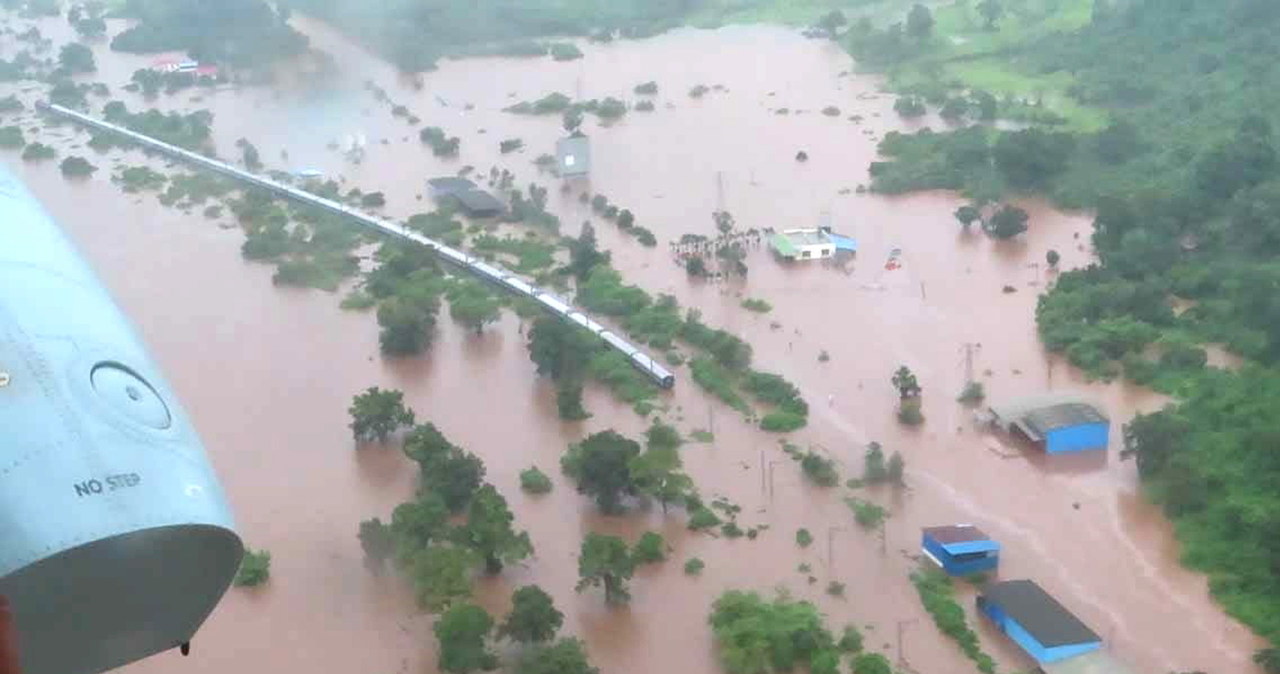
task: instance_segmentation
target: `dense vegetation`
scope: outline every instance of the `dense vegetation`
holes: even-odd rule
[[[987,84],[999,89],[996,114],[1059,126],[1001,133],[980,125],[949,133],[889,134],[881,148],[889,161],[872,166],[874,189],[893,192],[936,187],[965,190],[980,206],[1011,192],[1041,192],[1068,206],[1092,206],[1097,212],[1092,242],[1100,262],[1086,269],[1063,273],[1037,309],[1043,342],[1094,377],[1123,376],[1177,395],[1182,402],[1165,412],[1136,419],[1126,432],[1128,455],[1137,458],[1150,492],[1175,520],[1187,563],[1209,574],[1213,591],[1228,610],[1275,643],[1280,637],[1280,500],[1273,486],[1280,480],[1268,417],[1280,365],[1280,269],[1273,259],[1280,250],[1280,163],[1273,128],[1280,120],[1275,33],[1280,27],[1280,5],[1262,0],[1232,0],[1217,3],[1139,1],[1127,2],[1021,2],[985,16],[961,6],[940,8],[936,32],[965,33],[974,39],[951,40],[949,35],[912,36],[902,27],[854,26],[844,37],[853,50],[888,70],[899,89],[939,106],[956,97],[975,98]],[[1221,343],[1255,363],[1237,374],[1206,369],[1208,343]]]
[[[933,568],[927,568],[912,574],[911,580],[915,586],[923,604],[940,630],[958,643],[967,656],[975,662],[979,671],[985,674],[995,674],[995,661],[981,650],[977,634],[968,626],[963,608],[956,602],[951,579],[942,572]]]
[[[201,0],[126,0],[120,14],[140,19],[137,25],[115,36],[110,44],[113,50],[144,53],[185,50],[194,59],[209,62],[224,62],[236,65],[255,65],[304,51],[308,40],[287,25],[288,10],[279,11],[263,0],[220,0],[216,2]]]
[[[468,3],[402,2],[392,4],[347,2],[342,0],[289,0],[287,5],[322,17],[348,30],[405,70],[414,71],[430,69],[441,56],[491,53],[519,55],[542,55],[553,49],[556,59],[569,60],[576,58],[576,49],[567,44],[539,45],[527,39],[551,35],[604,35],[616,29],[629,36],[649,35],[676,25],[682,17],[702,3],[698,0],[540,0],[516,3],[499,0],[480,0]],[[502,42],[510,44],[506,49],[487,46]]]
[[[718,645],[721,662],[730,674],[763,674],[769,672],[791,671],[798,665],[807,665],[810,674],[836,674],[840,669],[840,651],[834,637],[824,624],[823,617],[812,603],[780,596],[770,601],[753,592],[730,591],[721,595],[714,603],[709,620]]]

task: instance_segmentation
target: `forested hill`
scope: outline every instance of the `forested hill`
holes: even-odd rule
[[[1126,456],[1136,458],[1149,492],[1175,520],[1186,563],[1209,574],[1212,590],[1227,610],[1274,642],[1280,641],[1280,257],[1280,41],[1280,3],[1270,0],[1134,0],[1130,2],[1054,0],[985,0],[975,3],[1000,49],[951,58],[943,31],[964,23],[940,9],[937,23],[917,18],[915,28],[855,26],[846,35],[853,53],[890,55],[879,62],[903,95],[905,114],[927,101],[952,109],[956,131],[910,135],[890,134],[881,148],[889,161],[873,166],[874,190],[894,192],[930,187],[960,189],[981,203],[1017,192],[1043,193],[1070,205],[1097,208],[1093,242],[1101,263],[1089,269],[1064,273],[1039,305],[1037,316],[1044,343],[1096,377],[1124,376],[1174,394],[1182,401],[1177,407],[1135,420],[1125,431]],[[971,126],[977,102],[1000,100],[987,119],[1025,111],[1027,97],[986,95],[979,88],[1011,82],[1062,88],[1058,115],[1047,104],[1037,111],[1035,129],[1000,133],[985,125]],[[1073,4],[1087,9],[1078,27],[1035,34],[1034,24],[1013,11],[1034,4],[1061,20]],[[1207,343],[1222,343],[1251,362],[1233,374],[1205,367]],[[1273,648],[1258,655],[1270,672],[1280,672],[1280,652]]]
[[[269,62],[279,57],[299,53],[307,48],[307,39],[287,25],[287,13],[280,13],[262,0],[125,0],[116,11],[115,15],[139,19],[137,25],[119,34],[112,40],[111,47],[120,51],[144,53],[182,50],[199,60],[238,65],[252,65]]]
[[[444,55],[483,53],[483,45],[504,42],[498,54],[525,55],[539,47],[530,43],[534,37],[593,34],[603,36],[617,30],[628,36],[648,35],[678,25],[682,18],[703,4],[705,0],[476,0],[464,1],[418,0],[395,0],[388,2],[367,2],[360,0],[289,0],[280,4],[324,19],[348,31],[408,72],[432,68],[436,60]],[[513,41],[525,39],[523,44]]]

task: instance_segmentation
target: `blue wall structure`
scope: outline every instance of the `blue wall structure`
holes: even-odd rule
[[[1050,600],[1063,615],[1056,616],[1050,619],[1060,624],[1064,619],[1076,623],[1079,637],[1047,645],[1016,618],[1000,602],[981,595],[977,601],[977,606],[1001,631],[1041,664],[1054,663],[1100,649],[1102,645],[1102,640],[1059,605]],[[1042,614],[1028,619],[1044,618]],[[1029,581],[1011,581],[1015,583],[1025,583]],[[1027,611],[1024,606],[1017,610]]]
[[[1046,452],[1050,454],[1094,450],[1106,450],[1109,443],[1109,423],[1091,423],[1064,427],[1050,430],[1046,433],[1045,444]]]
[[[994,570],[998,567],[1000,544],[991,540],[976,540],[948,543],[940,542],[927,531],[922,536],[922,546],[925,552],[951,576],[963,576]]]

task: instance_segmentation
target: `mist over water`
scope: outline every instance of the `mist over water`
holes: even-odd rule
[[[846,478],[860,475],[863,448],[872,439],[905,456],[907,490],[864,490],[892,512],[882,534],[860,530],[837,490],[811,487],[775,441],[700,390],[686,375],[664,401],[681,431],[711,428],[716,441],[681,449],[688,472],[709,499],[720,494],[742,506],[742,527],[768,525],[757,540],[725,540],[685,530],[683,516],[644,511],[606,519],[558,471],[566,444],[606,427],[637,437],[647,422],[597,388],[587,387],[588,422],[560,422],[551,383],[537,379],[515,316],[509,313],[479,337],[442,317],[438,342],[422,359],[383,360],[371,316],[338,310],[336,294],[271,287],[271,268],[241,261],[239,233],[119,191],[103,175],[84,183],[65,182],[55,166],[9,162],[71,234],[153,350],[203,436],[250,546],[272,551],[272,581],[260,590],[232,590],[199,634],[189,660],[170,653],[126,668],[134,672],[433,672],[435,641],[405,582],[366,571],[356,533],[360,520],[388,514],[412,494],[416,469],[393,447],[353,451],[346,410],[354,393],[374,385],[400,389],[419,416],[480,457],[534,542],[536,558],[477,584],[477,597],[490,612],[505,612],[512,588],[535,582],[550,593],[602,672],[718,672],[707,616],[712,599],[727,588],[786,589],[821,606],[831,627],[863,626],[868,649],[904,657],[917,672],[948,674],[972,667],[933,625],[908,581],[922,526],[966,522],[979,525],[1004,545],[1000,579],[1033,578],[1098,632],[1117,654],[1146,671],[1255,672],[1247,657],[1261,642],[1212,603],[1204,578],[1180,567],[1169,523],[1139,495],[1134,466],[1118,460],[1121,424],[1168,401],[1155,393],[1119,384],[1092,384],[1041,348],[1033,321],[1036,298],[1055,277],[1043,262],[1046,250],[1058,250],[1063,270],[1089,264],[1090,217],[1028,201],[1032,227],[1023,241],[999,242],[962,230],[951,215],[962,200],[940,192],[893,198],[858,194],[880,137],[903,126],[875,77],[851,74],[852,62],[833,45],[770,26],[676,31],[647,40],[588,47],[582,61],[479,59],[445,62],[416,89],[390,66],[319,23],[296,15],[292,23],[338,64],[337,74],[319,80],[285,69],[277,86],[189,91],[153,102],[159,109],[211,109],[218,150],[230,157],[238,137],[254,141],[271,169],[316,168],[387,196],[386,214],[402,217],[429,209],[424,181],[470,164],[483,172],[496,165],[552,188],[551,207],[571,235],[591,213],[577,195],[586,188],[630,209],[660,240],[646,249],[608,223],[595,222],[598,238],[626,279],[653,293],[666,293],[752,344],[758,369],[782,373],[798,385],[811,405],[810,425],[791,441],[830,453]],[[974,368],[991,401],[1049,390],[1086,392],[1110,414],[1113,445],[1103,462],[1049,461],[977,429],[970,410],[954,402],[965,382],[964,345],[974,345]],[[812,227],[828,211],[835,231],[858,239],[858,258],[845,266],[779,264],[763,249],[750,252],[748,279],[724,283],[689,281],[666,247],[684,233],[713,234],[711,212],[724,206],[742,229]],[[516,117],[500,109],[556,91],[580,98],[632,98],[631,87],[651,79],[660,85],[656,112],[632,112],[609,128],[583,127],[593,141],[593,180],[566,193],[531,163],[562,135],[558,117]],[[647,528],[660,531],[674,549],[667,563],[637,571],[628,607],[606,607],[598,592],[574,593],[578,546],[585,531],[619,534],[633,542]],[[441,162],[363,86],[370,79],[428,124],[463,138],[461,159]],[[920,376],[927,423],[917,432],[898,425],[890,374],[903,363]],[[100,78],[117,90],[135,69],[156,60],[97,49]],[[1004,669],[1026,669],[1032,663],[984,621],[970,620]],[[517,474],[533,464],[553,476],[555,491],[540,498],[519,492]],[[326,145],[355,132],[369,137],[368,157],[355,167]],[[744,297],[767,299],[774,311],[758,316],[738,306]],[[883,262],[894,247],[903,250],[904,268],[887,272]],[[499,140],[519,137],[524,153],[500,155]],[[693,556],[708,567],[697,579],[679,570]],[[823,593],[829,580],[848,583],[845,600]],[[685,93],[697,84],[724,86],[696,101]],[[817,540],[803,551],[793,541],[802,526]],[[39,24],[48,36],[67,28],[53,20]],[[811,564],[813,584],[796,567]]]

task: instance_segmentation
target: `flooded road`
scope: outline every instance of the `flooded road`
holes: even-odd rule
[[[1204,578],[1181,569],[1169,524],[1138,494],[1134,466],[1118,460],[1121,423],[1167,402],[1158,395],[1121,385],[1092,384],[1041,348],[1033,325],[1036,297],[1055,276],[1043,262],[1049,248],[1061,253],[1063,269],[1088,264],[1089,218],[1030,202],[1031,229],[1024,241],[1000,243],[962,230],[951,214],[961,202],[947,193],[888,198],[856,193],[883,133],[903,127],[875,78],[848,74],[853,64],[833,46],[770,27],[683,30],[640,42],[585,46],[583,61],[477,59],[443,64],[416,89],[388,66],[318,23],[295,17],[295,24],[335,58],[339,72],[323,78],[284,76],[275,87],[186,91],[154,102],[161,109],[212,109],[219,152],[232,157],[236,138],[253,140],[270,168],[314,167],[387,197],[386,213],[400,218],[427,209],[424,180],[465,166],[510,168],[519,183],[558,184],[531,163],[561,135],[559,116],[521,118],[500,109],[553,92],[634,101],[632,86],[653,79],[660,87],[654,113],[633,112],[605,129],[589,117],[595,167],[592,181],[551,197],[569,235],[589,218],[625,278],[653,293],[666,292],[753,344],[757,369],[779,372],[800,386],[811,406],[810,425],[791,440],[826,451],[841,464],[842,479],[860,474],[862,449],[872,439],[905,456],[908,490],[862,490],[892,512],[882,534],[860,530],[841,499],[847,490],[811,488],[776,442],[700,391],[683,368],[666,416],[683,430],[712,429],[716,441],[682,449],[688,471],[706,496],[724,495],[742,507],[741,526],[769,525],[757,540],[724,540],[685,531],[682,513],[636,512],[622,518],[601,518],[557,471],[565,444],[605,427],[638,436],[646,422],[599,390],[588,389],[586,423],[560,423],[548,382],[538,381],[512,314],[477,338],[442,316],[440,336],[428,357],[382,361],[372,316],[339,311],[337,295],[271,287],[271,268],[241,261],[239,232],[119,191],[103,171],[87,182],[65,182],[54,164],[23,164],[11,151],[2,156],[71,233],[153,350],[203,436],[250,546],[272,551],[272,580],[259,591],[232,590],[201,632],[188,661],[170,653],[129,668],[133,672],[435,672],[435,639],[403,583],[365,570],[355,533],[360,520],[388,513],[412,494],[415,469],[392,448],[355,451],[346,424],[351,395],[371,385],[402,389],[418,414],[485,460],[489,479],[508,498],[535,545],[536,558],[476,587],[489,610],[504,613],[512,587],[535,582],[551,593],[602,672],[718,672],[706,618],[711,601],[726,588],[783,588],[819,603],[835,631],[850,622],[864,627],[867,645],[926,674],[972,671],[959,649],[934,628],[907,580],[922,525],[977,523],[1005,545],[1000,578],[1033,578],[1074,611],[1139,671],[1255,672],[1247,659],[1260,642],[1211,603]],[[1099,401],[1112,419],[1112,448],[1104,462],[1047,462],[980,431],[956,399],[965,381],[967,350],[991,401],[1046,391],[1081,390]],[[780,264],[762,249],[750,253],[746,281],[689,281],[666,245],[686,233],[713,235],[712,212],[720,207],[733,213],[740,229],[814,226],[826,211],[836,232],[858,239],[859,256],[845,267]],[[585,531],[619,533],[633,541],[645,529],[659,530],[675,550],[667,563],[637,572],[629,607],[607,608],[598,592],[574,593],[577,548]],[[463,138],[460,159],[436,161],[410,126],[364,88],[371,79],[428,124]],[[901,363],[912,367],[924,388],[925,425],[912,431],[896,423],[890,375]],[[582,189],[606,195],[659,237],[657,248],[644,248],[578,202]],[[99,48],[99,77],[135,109],[142,103],[118,88],[154,58],[117,55]],[[1030,667],[1029,660],[982,622],[974,621],[986,649],[1007,669]],[[534,499],[518,491],[518,472],[533,464],[554,477],[555,491]],[[365,163],[353,167],[327,144],[358,132],[370,139]],[[775,309],[760,316],[738,306],[745,297],[766,299]],[[692,556],[707,562],[701,578],[686,577],[679,567]],[[523,138],[524,152],[500,155],[500,139]],[[813,532],[816,544],[803,551],[793,541],[800,526]],[[831,580],[848,584],[844,600],[823,593]],[[898,247],[905,266],[888,272],[883,261]],[[695,100],[686,93],[697,84],[724,87]],[[64,127],[65,144],[85,140]],[[813,583],[796,566],[811,564]]]

